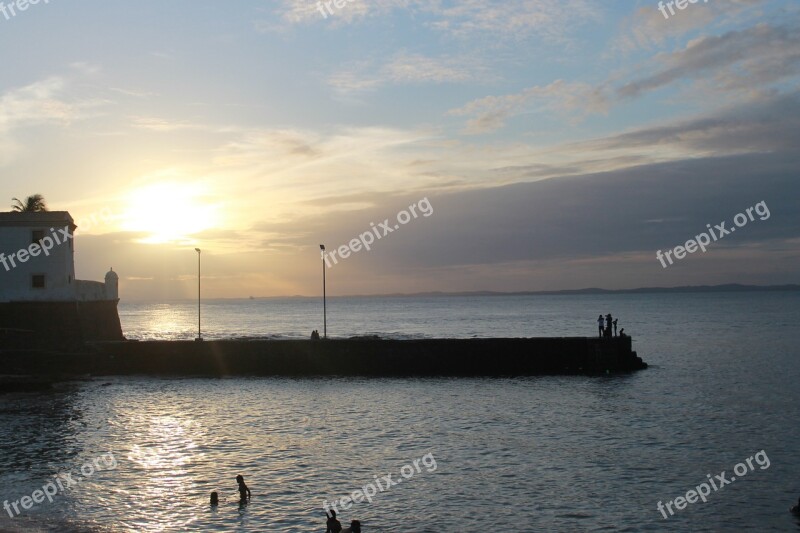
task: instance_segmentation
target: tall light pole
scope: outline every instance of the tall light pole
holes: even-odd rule
[[[326,279],[325,256],[325,248],[324,244],[320,244],[321,256],[322,260],[323,278],[323,300],[324,322],[324,333],[323,338],[327,339],[327,330],[326,307]]]
[[[195,250],[198,254],[198,316],[198,336],[194,341],[202,341],[201,332],[201,299],[200,284],[201,280],[200,263],[200,259],[201,251],[199,248],[195,248]]]

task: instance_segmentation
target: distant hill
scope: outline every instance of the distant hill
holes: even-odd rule
[[[765,286],[737,284],[723,284],[717,285],[681,286],[677,287],[649,287],[614,290],[598,288],[590,288],[567,290],[502,292],[498,291],[474,291],[452,292],[433,291],[427,292],[405,293],[368,294],[340,296],[328,296],[329,298],[340,297],[434,297],[504,296],[547,295],[594,295],[664,293],[724,293],[800,291],[800,284],[769,285]],[[250,299],[295,299],[318,298],[319,296],[295,295],[289,296],[250,297]]]
[[[649,287],[614,290],[598,288],[589,288],[569,290],[501,292],[495,291],[447,292],[436,291],[430,292],[406,293],[397,293],[377,295],[364,295],[367,296],[396,297],[481,296],[537,295],[585,295],[659,293],[706,293],[711,292],[715,293],[734,292],[757,292],[800,291],[800,285],[795,284],[760,286],[756,285],[729,284],[711,285],[668,287]]]

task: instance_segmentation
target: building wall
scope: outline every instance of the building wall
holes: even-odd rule
[[[76,285],[73,260],[74,252],[74,242],[72,238],[64,242],[61,234],[58,230],[71,225],[71,219],[60,222],[46,219],[38,223],[33,221],[7,226],[0,220],[0,252],[4,253],[5,263],[0,262],[0,301],[59,301],[74,300],[76,296]],[[33,230],[40,230],[55,243],[46,256],[42,251],[35,257],[28,256],[25,262],[19,261],[17,254],[23,249],[27,250],[33,241]],[[45,275],[45,288],[33,288],[32,277],[36,274]],[[56,233],[61,243],[56,245],[53,233]],[[27,219],[30,216],[18,215]]]
[[[76,299],[80,301],[87,301],[104,300],[108,299],[106,295],[106,287],[103,282],[79,280],[76,280]]]
[[[119,319],[116,299],[102,301],[79,301],[41,302],[37,301],[17,302],[0,302],[0,336],[4,350],[13,346],[32,348],[39,346],[55,347],[64,350],[86,341],[115,341],[124,340]]]

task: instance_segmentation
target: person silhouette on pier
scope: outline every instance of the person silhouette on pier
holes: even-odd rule
[[[330,516],[326,510],[327,521],[326,526],[326,533],[342,533],[342,528],[341,523],[336,519],[336,510],[330,510]]]
[[[611,313],[607,314],[605,319],[606,323],[605,334],[606,337],[611,337],[613,319]]]
[[[247,503],[251,496],[251,492],[245,483],[242,475],[237,475],[236,480],[238,484],[238,488],[240,495],[240,503]]]
[[[619,337],[624,337],[628,336],[624,333],[624,328],[621,328],[619,333]]]
[[[617,335],[617,327],[618,319],[614,319],[612,323],[613,325],[613,333],[616,338]]]
[[[601,337],[603,337],[604,333],[604,321],[602,313],[598,318],[597,323],[598,321],[599,335]]]

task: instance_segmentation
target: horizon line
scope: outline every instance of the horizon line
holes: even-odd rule
[[[522,291],[495,291],[487,290],[465,291],[425,291],[410,293],[387,293],[365,294],[328,295],[328,298],[382,298],[437,297],[501,296],[551,296],[623,294],[634,294],[671,292],[675,293],[686,292],[752,292],[765,291],[780,292],[785,291],[789,292],[800,290],[800,284],[793,283],[783,284],[759,285],[730,283],[713,285],[695,285],[660,287],[656,286],[624,289],[607,289],[592,287],[577,289],[565,289]],[[322,294],[316,295],[241,296],[237,297],[216,297],[202,298],[206,301],[235,300],[302,299],[314,299],[321,298]],[[141,302],[195,302],[198,298],[173,298],[156,300],[152,299],[131,299],[121,298],[120,301]]]

